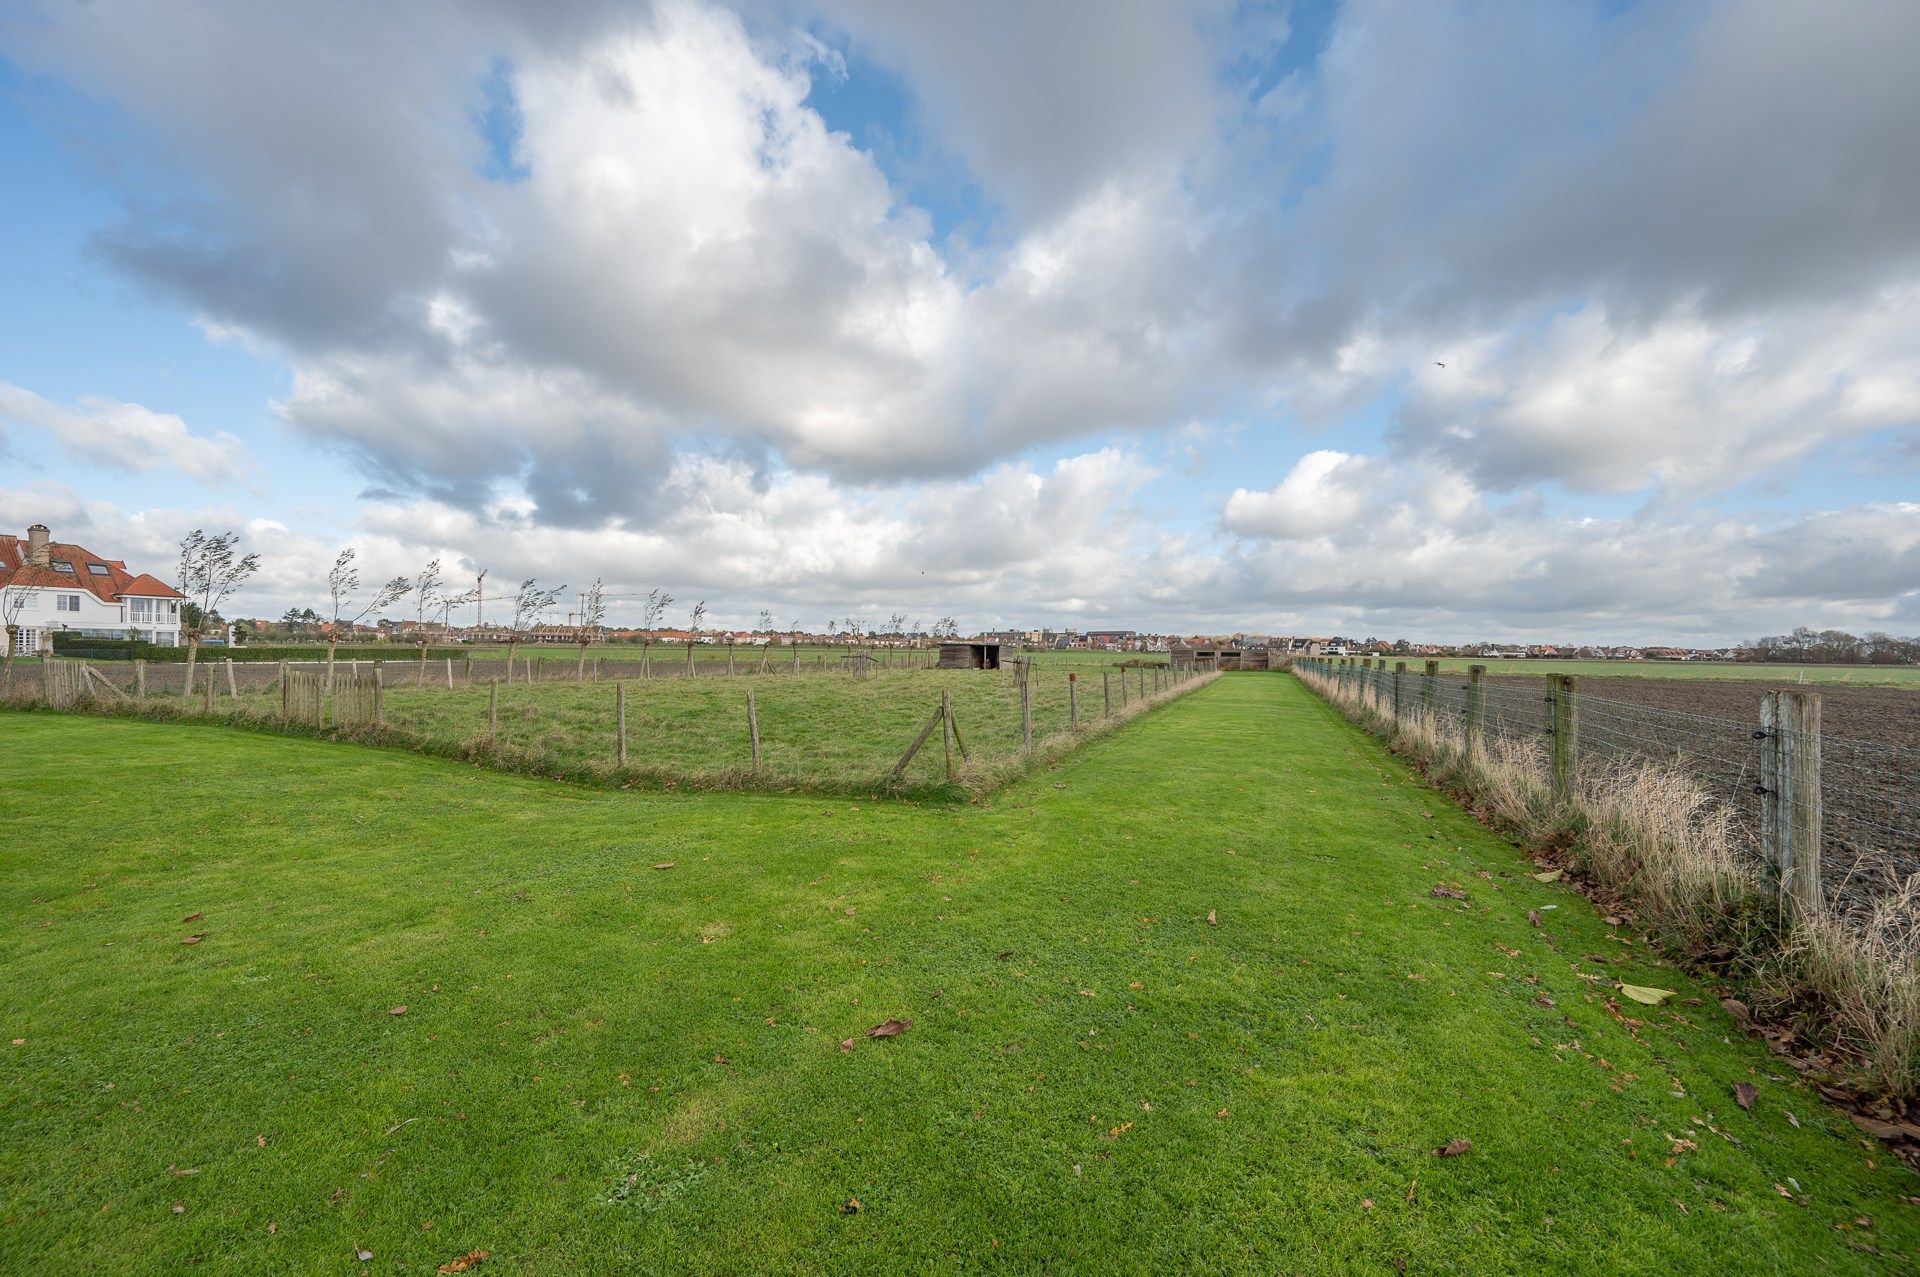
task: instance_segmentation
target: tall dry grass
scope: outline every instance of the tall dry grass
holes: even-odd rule
[[[1715,955],[1717,969],[1738,980],[1760,1010],[1791,1019],[1797,1030],[1826,1044],[1856,1089],[1905,1098],[1920,1095],[1920,874],[1875,894],[1873,907],[1843,916],[1830,908],[1813,915],[1787,908],[1756,864],[1741,854],[1731,812],[1681,766],[1648,763],[1584,765],[1571,799],[1555,797],[1541,744],[1502,736],[1467,742],[1462,725],[1416,714],[1399,721],[1366,690],[1311,669],[1295,669],[1298,678],[1342,713],[1416,762],[1435,783],[1464,793],[1488,822],[1534,845],[1562,847],[1585,878],[1631,903],[1637,919],[1660,942],[1682,956]]]

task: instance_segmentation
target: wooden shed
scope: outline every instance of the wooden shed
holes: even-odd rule
[[[997,670],[1001,668],[1001,644],[997,642],[942,642],[939,650],[938,669],[978,669]]]

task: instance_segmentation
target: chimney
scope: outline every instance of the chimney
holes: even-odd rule
[[[28,528],[26,562],[28,566],[47,568],[51,565],[50,546],[50,531],[45,524],[35,524]]]

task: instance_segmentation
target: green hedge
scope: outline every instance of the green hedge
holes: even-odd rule
[[[95,660],[134,660],[184,663],[189,655],[187,646],[170,647],[132,640],[69,636],[56,632],[53,637],[54,652],[62,656]],[[202,643],[199,656],[200,661],[231,658],[236,661],[261,662],[326,660],[326,644],[281,645],[251,644],[236,646]],[[417,645],[396,643],[377,645],[340,645],[336,650],[336,660],[419,660],[420,650]],[[473,654],[469,648],[428,647],[428,659],[463,659]]]

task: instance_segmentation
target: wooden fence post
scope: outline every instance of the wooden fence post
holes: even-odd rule
[[[1438,660],[1428,659],[1424,664],[1422,695],[1422,713],[1430,723],[1434,714],[1439,666]]]
[[[941,701],[943,742],[945,755],[945,777],[951,782],[953,771],[953,759],[954,735],[950,691],[943,689]]]
[[[1575,792],[1578,760],[1577,730],[1576,680],[1573,675],[1548,675],[1548,700],[1550,707],[1550,751],[1552,788],[1555,799],[1563,802],[1571,800]]]
[[[616,719],[617,759],[618,765],[624,768],[628,760],[626,712],[626,699],[623,681],[616,681]]]
[[[375,661],[373,672],[373,715],[375,726],[384,726],[383,707],[383,693],[384,683],[383,662]]]
[[[463,657],[463,677],[464,681],[468,686],[472,686],[472,657],[469,655]]]
[[[1077,731],[1077,673],[1070,671],[1068,675],[1069,693],[1069,731]]]
[[[1776,873],[1782,899],[1811,915],[1824,906],[1821,872],[1822,794],[1820,784],[1820,699],[1818,694],[1776,690],[1763,697],[1761,729],[1762,849],[1767,864]]]
[[[454,686],[453,662],[451,656],[445,659],[445,677],[446,685],[448,690],[453,690]]]
[[[213,711],[214,703],[214,678],[210,669],[203,683],[203,712],[210,715]]]
[[[497,716],[499,679],[489,679],[488,732],[488,743],[491,748],[497,740]]]
[[[1465,695],[1465,714],[1463,732],[1465,752],[1470,755],[1481,745],[1484,731],[1485,699],[1485,688],[1482,681],[1486,667],[1480,664],[1469,665],[1468,680]]]
[[[1022,751],[1030,753],[1032,749],[1032,726],[1029,682],[1030,666],[1023,662],[1019,674],[1019,686],[1022,729]]]
[[[134,662],[135,684],[137,698],[144,698],[146,694],[146,660],[138,657]]]
[[[1402,721],[1404,704],[1404,685],[1407,666],[1405,662],[1395,662],[1392,680],[1393,717],[1397,725]]]
[[[1109,672],[1102,672],[1103,688],[1103,698],[1104,716],[1111,717],[1113,712],[1110,678]]]
[[[757,722],[757,715],[754,690],[750,687],[746,691],[747,718],[750,737],[752,761],[752,770],[757,774],[760,764],[760,740]],[[731,646],[728,656],[731,664]]]

